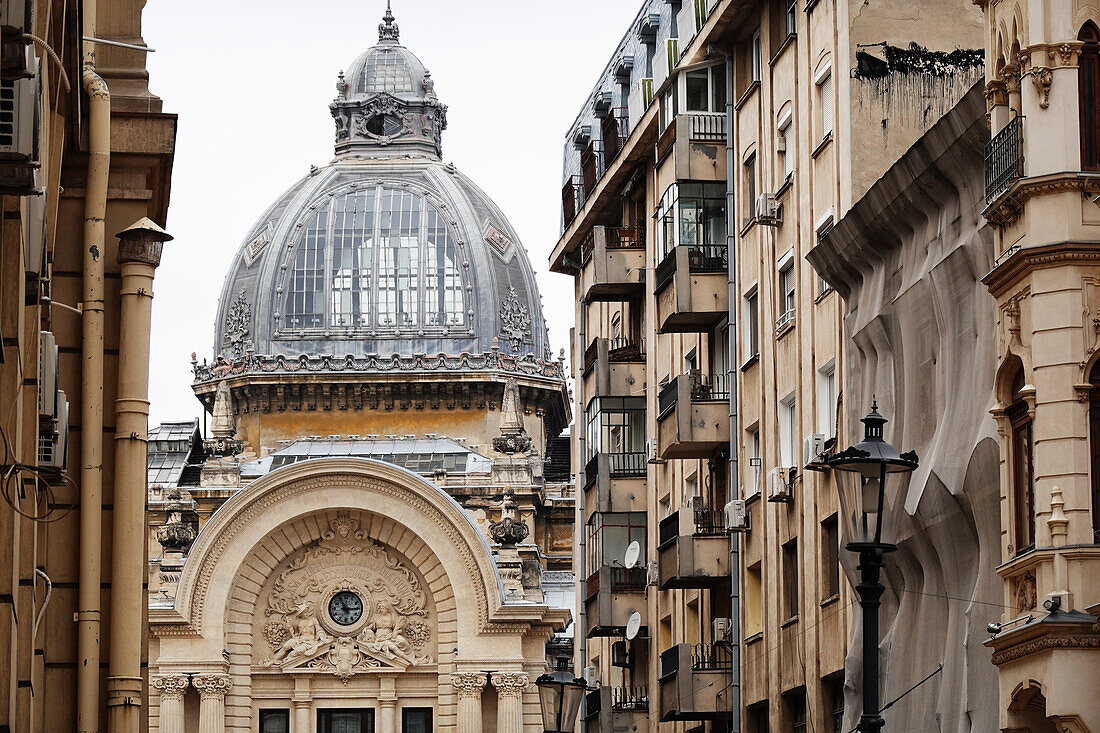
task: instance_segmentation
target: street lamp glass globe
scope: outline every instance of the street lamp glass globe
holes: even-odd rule
[[[574,676],[568,669],[568,656],[558,656],[558,663],[556,669],[539,677],[535,683],[538,689],[545,733],[572,733],[586,689],[584,681]]]

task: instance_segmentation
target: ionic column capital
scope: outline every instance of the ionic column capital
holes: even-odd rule
[[[477,672],[465,672],[452,674],[451,679],[452,684],[458,693],[459,699],[480,699],[484,687],[486,683],[486,674]]]
[[[529,686],[529,676],[523,672],[503,672],[492,674],[492,684],[497,690],[499,697],[512,697],[517,698],[521,697],[523,692]]]
[[[214,673],[210,674],[197,674],[192,677],[191,683],[200,693],[201,699],[215,698],[222,699],[232,686],[231,678],[228,674],[220,673]]]
[[[171,699],[178,700],[182,700],[189,682],[188,676],[184,674],[165,674],[151,677],[151,685],[159,694],[162,700]]]

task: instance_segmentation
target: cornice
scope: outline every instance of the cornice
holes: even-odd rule
[[[1021,178],[1014,183],[981,213],[990,223],[1000,226],[1007,226],[1017,221],[1022,213],[1024,205],[1029,199],[1037,195],[1075,191],[1079,191],[1083,194],[1100,194],[1100,174],[1077,171],[1065,171],[1041,176]]]
[[[1068,265],[1100,265],[1100,241],[1063,241],[1034,247],[1020,247],[992,269],[981,279],[995,298],[1003,295],[1031,270]]]

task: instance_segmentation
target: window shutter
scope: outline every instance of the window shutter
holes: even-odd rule
[[[834,103],[833,82],[832,75],[830,74],[821,81],[819,86],[822,126],[822,139],[826,138],[833,130],[834,118]]]

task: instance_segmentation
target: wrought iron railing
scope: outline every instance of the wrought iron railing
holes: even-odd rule
[[[691,398],[692,402],[728,400],[730,396],[730,379],[728,374],[709,374],[693,373],[688,375],[691,380]]]
[[[623,686],[611,688],[611,708],[615,711],[648,711],[648,686]]]
[[[607,229],[607,249],[645,249],[645,232],[644,228],[632,227],[613,227]]]
[[[608,355],[609,361],[615,363],[644,361],[644,346],[642,341],[635,339],[618,338],[614,339],[609,339],[608,350]]]
[[[732,655],[730,647],[726,644],[720,643],[693,644],[691,652],[691,665],[693,671],[705,671],[728,670],[732,669]]]
[[[582,208],[584,203],[584,197],[583,180],[580,175],[570,175],[563,186],[562,196],[563,216],[564,224],[567,228]]]
[[[695,273],[713,273],[717,272],[724,273],[728,271],[728,248],[724,245],[688,245],[688,255],[689,271]]]
[[[643,452],[617,452],[608,454],[609,472],[611,478],[645,477],[647,473],[647,454]]]
[[[580,255],[580,260],[582,265],[587,264],[590,260],[592,256],[594,248],[595,234],[594,229],[589,229],[581,241],[579,249]]]
[[[723,513],[715,509],[707,507],[698,507],[693,510],[694,528],[694,534],[698,536],[705,536],[726,535]]]
[[[610,166],[621,150],[629,134],[629,119],[627,107],[616,107],[611,109],[602,121],[601,130],[603,140],[604,162],[604,169]]]
[[[638,566],[631,568],[611,566],[609,570],[609,576],[610,592],[615,593],[641,593],[646,591],[646,570],[644,566]]]
[[[987,143],[985,154],[985,184],[987,204],[991,204],[1017,180],[1024,175],[1024,165],[1022,131],[1024,117],[1018,116],[1008,122],[1003,129]]]

